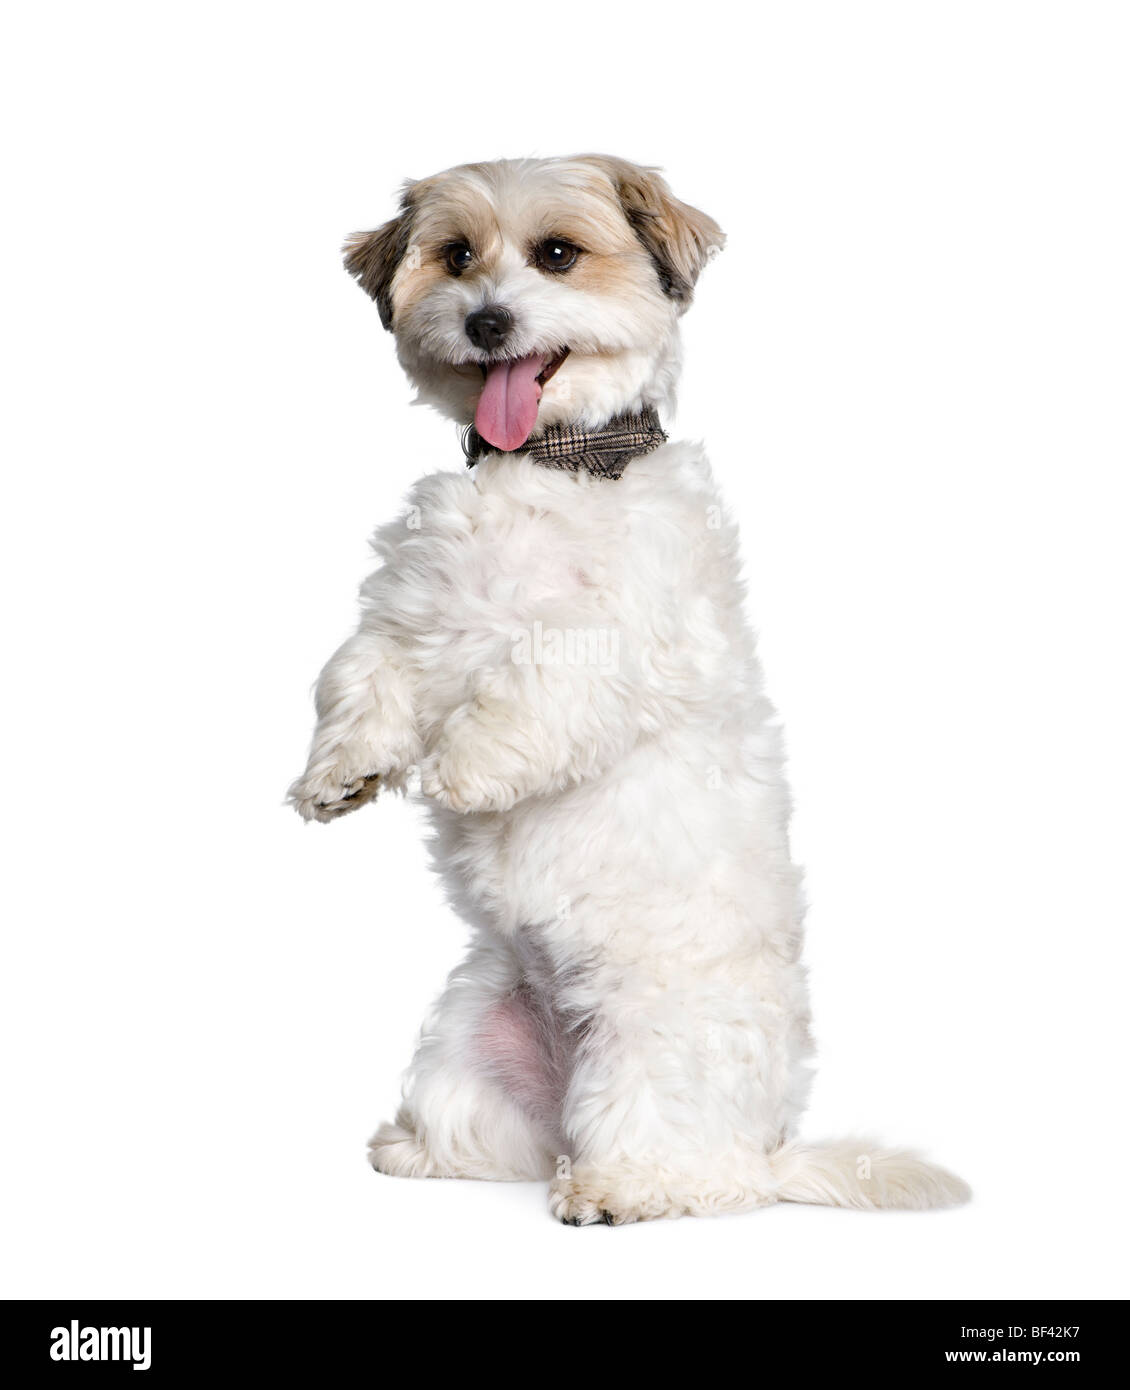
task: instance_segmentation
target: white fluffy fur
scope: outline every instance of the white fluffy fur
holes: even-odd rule
[[[376,535],[381,566],[363,587],[361,627],[327,664],[317,690],[318,725],[308,769],[290,793],[303,816],[324,821],[367,800],[380,785],[405,786],[416,769],[436,827],[435,857],[453,902],[472,927],[472,946],[425,1025],[398,1117],[372,1141],[373,1165],[392,1175],[551,1179],[551,1211],[570,1224],[737,1211],[784,1199],[859,1207],[930,1207],[964,1200],[964,1184],[917,1158],[856,1142],[806,1147],[792,1138],[809,1084],[808,1006],[801,952],[800,874],[790,859],[780,739],[743,612],[737,538],[698,445],[669,442],[614,482],[540,467],[522,456],[489,455],[476,469],[428,476],[415,486],[406,515]],[[558,399],[589,402],[590,418],[669,396],[680,308],[640,282],[636,342],[601,348],[598,329],[548,386]],[[444,364],[467,357],[455,327],[471,305],[505,295],[533,346],[557,336],[544,282],[505,239],[516,187],[496,193],[505,172],[482,184],[500,230],[499,279],[480,288],[463,278],[445,331],[443,299],[412,312],[434,319],[426,349],[415,330],[394,322],[402,361],[428,359],[426,393],[443,395]],[[516,660],[522,638],[540,624],[541,633],[596,635],[599,646],[574,645],[571,660]],[[615,319],[621,341],[631,309],[573,290],[569,324]],[[610,294],[630,296],[632,278],[655,273],[645,257]],[[652,389],[639,387],[639,362],[648,360]],[[537,177],[553,181],[557,164],[541,162]],[[448,391],[452,414],[466,377]]]

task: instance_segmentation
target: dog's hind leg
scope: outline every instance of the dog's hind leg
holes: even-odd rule
[[[449,1177],[512,1180],[547,1178],[553,1171],[553,1156],[560,1151],[559,1127],[561,1083],[549,1024],[531,990],[523,983],[517,962],[505,942],[483,938],[450,978],[444,993],[424,1025],[419,1045],[405,1083],[404,1100],[394,1123],[383,1125],[370,1144],[371,1164],[380,1171],[394,1176]]]
[[[801,980],[795,964],[752,958],[740,971],[706,965],[673,974],[659,962],[641,960],[597,967],[583,985],[593,1003],[563,1109],[570,1167],[556,1175],[550,1190],[550,1211],[567,1225],[618,1224],[657,1218],[741,1211],[775,1202],[778,1184],[768,1154],[779,1145],[803,1099],[807,1074],[802,1062],[808,1046],[803,1010],[791,999]]]

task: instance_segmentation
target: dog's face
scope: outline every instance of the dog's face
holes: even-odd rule
[[[593,427],[624,411],[664,402],[670,396],[678,366],[677,320],[689,303],[699,271],[724,238],[712,219],[676,200],[656,172],[601,155],[576,158],[508,161],[460,167],[406,186],[400,216],[374,232],[357,234],[346,245],[346,266],[377,303],[383,324],[395,334],[400,361],[423,399],[462,423],[473,421],[484,440],[500,449],[515,449],[545,425],[566,421]]]

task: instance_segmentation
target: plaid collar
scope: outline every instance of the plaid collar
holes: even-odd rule
[[[650,453],[667,440],[657,413],[651,406],[639,412],[618,416],[599,428],[588,430],[572,425],[549,425],[544,432],[515,451],[501,451],[489,445],[471,425],[464,431],[463,448],[468,467],[472,467],[484,456],[491,453],[519,453],[544,466],[575,472],[583,470],[593,476],[612,480],[619,479],[628,463],[634,458]]]

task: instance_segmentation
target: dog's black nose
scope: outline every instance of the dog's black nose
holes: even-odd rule
[[[492,351],[502,346],[514,324],[510,312],[501,306],[489,305],[470,313],[465,320],[465,332],[475,346],[487,351]]]

